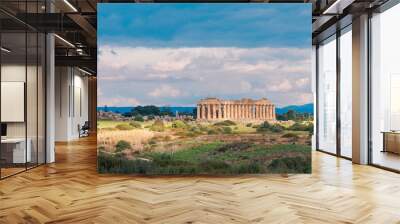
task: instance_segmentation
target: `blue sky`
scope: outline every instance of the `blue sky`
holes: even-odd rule
[[[276,47],[285,46],[308,47],[310,43],[311,21],[311,4],[272,4],[267,6],[259,3],[249,4],[116,4],[99,4],[98,9],[99,32],[99,44],[123,43],[131,46],[168,47],[222,46],[249,47],[272,46]]]
[[[279,106],[312,103],[311,84],[311,4],[136,4],[98,4],[98,60],[99,106],[107,105],[112,106],[157,105],[162,106],[194,106],[199,99],[207,97],[217,97],[225,99],[254,98],[268,98]]]

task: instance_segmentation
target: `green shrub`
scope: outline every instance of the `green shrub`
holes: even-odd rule
[[[188,125],[183,121],[179,120],[175,120],[174,122],[173,120],[172,127],[173,128],[186,128]]]
[[[119,124],[115,127],[119,130],[132,130],[133,128],[131,125],[127,124],[123,123],[125,124]]]
[[[133,121],[128,124],[134,128],[140,128],[143,126],[138,122]]]
[[[218,134],[219,133],[215,130],[213,129],[211,129],[207,131],[207,134],[210,135]]]
[[[304,124],[304,123],[297,122],[288,128],[290,129],[288,130],[299,131],[307,131],[311,133],[313,133],[314,127],[313,123]]]
[[[158,142],[154,139],[150,139],[148,142],[149,145],[156,145],[157,143]]]
[[[105,146],[99,146],[98,149],[99,152],[104,152],[105,150]]]
[[[141,116],[139,115],[134,117],[134,121],[143,122],[144,122],[144,118]]]
[[[199,128],[201,132],[207,132],[208,130],[208,128],[207,127],[203,125],[199,125]]]
[[[268,169],[272,172],[277,173],[311,173],[311,159],[307,158],[307,159],[300,157],[286,157],[284,158],[275,159],[268,165]]]
[[[298,139],[299,137],[299,135],[295,133],[287,133],[283,135],[280,137],[285,138],[289,138]]]
[[[278,124],[275,124],[271,125],[266,121],[264,122],[258,126],[256,131],[260,133],[264,133],[270,131],[270,132],[279,133],[283,131],[284,129],[284,127]]]
[[[207,172],[212,172],[214,170],[228,170],[230,166],[229,164],[224,161],[218,160],[206,160],[204,161],[203,161],[199,164],[200,168],[206,171]]]
[[[201,133],[201,129],[198,127],[191,127],[189,130],[189,131]]]
[[[231,134],[232,132],[232,128],[230,127],[223,127],[222,132],[225,134]]]
[[[130,143],[124,140],[119,140],[121,141],[118,141],[115,147],[116,147],[116,148],[115,152],[118,153],[119,153],[127,149],[131,149],[131,147]]]
[[[275,124],[270,127],[270,131],[274,132],[275,133],[279,133],[283,132],[284,128],[284,127],[278,124]]]
[[[163,132],[165,128],[164,123],[162,120],[155,120],[153,124],[150,126],[150,130],[159,132]]]
[[[251,163],[244,163],[240,164],[238,168],[237,169],[237,173],[241,174],[256,173],[260,173],[261,171],[261,165],[258,163],[255,162]]]
[[[246,127],[252,127],[252,123],[248,123],[247,125],[246,123]]]
[[[260,132],[265,132],[270,131],[271,125],[266,121],[262,123],[258,126],[252,126],[254,127],[258,130],[255,131]]]
[[[106,128],[101,128],[101,130],[108,131],[113,131],[117,130],[117,128],[109,127],[104,127]]]
[[[231,126],[236,125],[236,123],[230,120],[223,120],[225,121],[218,122],[213,125],[217,126]]]

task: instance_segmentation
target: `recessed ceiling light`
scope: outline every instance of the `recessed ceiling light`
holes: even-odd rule
[[[85,70],[78,67],[78,71],[79,70],[85,74],[89,75],[90,76],[94,75],[89,72]]]
[[[62,37],[56,34],[53,35],[68,45],[73,48],[75,48],[75,44],[74,46],[73,44]]]
[[[8,53],[9,53],[12,51],[4,47],[1,47],[1,49],[0,47],[1,51]]]
[[[68,5],[74,12],[78,12],[78,11],[68,0],[64,0],[64,3]]]

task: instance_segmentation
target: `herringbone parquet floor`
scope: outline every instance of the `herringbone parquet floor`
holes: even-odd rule
[[[232,177],[152,177],[154,178],[109,175],[97,175],[96,170],[96,150],[94,137],[76,142],[57,145],[57,163],[40,167],[10,178],[0,181],[0,223],[160,223],[325,223],[369,223],[373,224],[400,223],[400,175],[381,170],[373,167],[353,165],[348,161],[318,152],[313,152],[313,175],[291,175],[287,176],[271,175]]]

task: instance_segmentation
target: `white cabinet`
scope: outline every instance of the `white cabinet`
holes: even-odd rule
[[[13,152],[12,155],[13,159],[12,162],[18,164],[16,163],[20,163],[31,162],[32,160],[32,152],[31,154],[32,142],[28,137],[26,147],[27,145],[26,151],[25,148],[25,139],[23,138],[6,138],[8,139],[3,139],[1,140],[1,144],[5,144],[9,145],[13,148]]]

